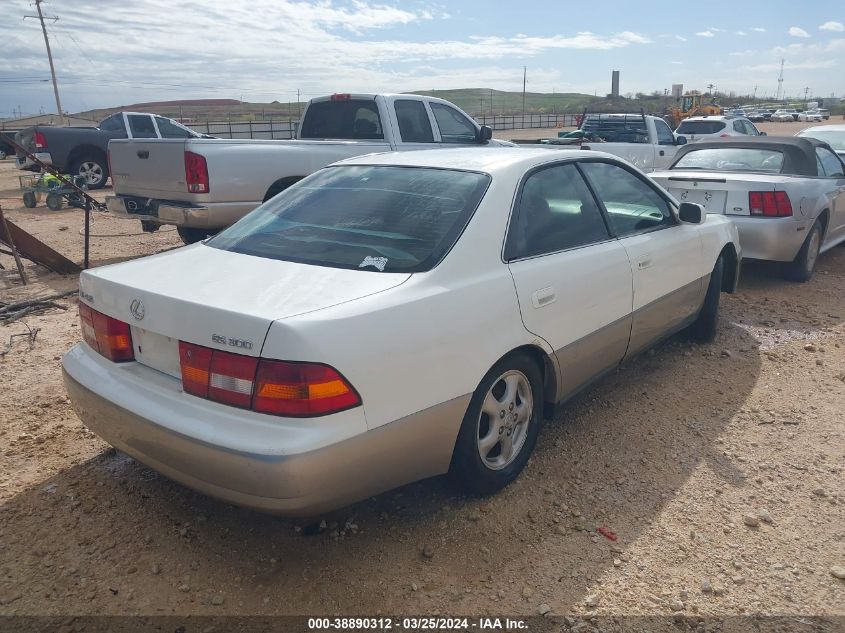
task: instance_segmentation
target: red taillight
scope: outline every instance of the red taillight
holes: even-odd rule
[[[793,209],[789,198],[786,192],[782,191],[764,191],[762,192],[749,192],[749,210],[751,215],[770,217],[789,217],[793,215]]]
[[[44,149],[48,148],[47,140],[43,132],[39,131],[35,131],[34,136],[34,142],[36,149]]]
[[[259,364],[258,371],[255,381],[255,396],[252,409],[261,412],[294,417],[319,416],[344,410],[361,404],[360,398],[344,378],[332,367],[321,364],[262,360]]]
[[[189,151],[185,151],[184,156],[186,179],[188,192],[193,193],[208,193],[210,190],[209,175],[206,160],[204,156]]]
[[[94,310],[85,304],[79,302],[79,310],[83,337],[86,343],[103,356],[114,362],[124,362],[134,360],[134,353],[130,329],[128,324]]]
[[[254,410],[258,412],[291,417],[311,417],[335,413],[361,404],[360,397],[338,371],[329,366],[317,363],[288,362],[262,359],[211,349],[180,341],[179,348],[183,388],[186,393],[230,405]]]
[[[336,93],[332,95],[331,94],[330,100],[333,101],[341,101],[350,100],[351,98],[351,94],[345,93]]]

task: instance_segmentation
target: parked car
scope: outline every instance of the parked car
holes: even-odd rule
[[[748,113],[747,117],[749,121],[754,122],[763,122],[767,121],[767,114],[761,111],[753,111]],[[768,117],[770,118],[771,114],[769,112]]]
[[[581,144],[581,150],[596,150],[618,156],[646,172],[666,167],[670,164],[678,148],[687,142],[685,137],[674,135],[665,120],[659,117],[639,114],[615,113],[604,114],[590,113],[585,116],[580,128],[581,133],[590,141]],[[551,144],[543,146],[551,149],[560,149],[558,145]]]
[[[810,137],[745,137],[692,145],[682,150],[669,170],[652,174],[653,178],[668,189],[677,200],[703,203],[708,213],[728,216],[737,224],[745,258],[782,262],[784,277],[797,281],[807,281],[812,275],[819,255],[845,240],[845,165],[828,144]]]
[[[839,156],[845,160],[845,124],[841,125],[835,125],[815,126],[799,131],[796,136],[805,137],[811,137],[827,143]]]
[[[87,426],[111,444],[174,480],[230,502],[280,514],[311,516],[415,480],[450,472],[456,484],[473,493],[493,493],[517,478],[533,450],[542,418],[558,403],[665,336],[684,328],[697,340],[711,340],[716,333],[720,292],[735,290],[741,254],[736,227],[722,216],[706,216],[698,204],[679,204],[640,171],[613,156],[597,152],[472,148],[368,155],[327,167],[282,192],[228,229],[202,243],[137,260],[86,270],[80,277],[80,316],[84,340],[63,357],[65,383],[75,410]]]
[[[774,112],[770,119],[773,122],[793,122],[797,120],[798,113],[797,112],[793,115],[793,111],[785,110],[781,109]]]
[[[4,159],[15,154],[15,150],[10,141],[14,139],[16,131],[8,130],[0,130],[0,160]]]
[[[373,152],[406,151],[444,147],[512,146],[511,142],[492,139],[492,129],[480,125],[450,102],[432,97],[413,95],[336,94],[312,99],[305,108],[299,127],[298,140],[205,139],[155,140],[113,140],[110,145],[115,195],[106,199],[108,210],[117,216],[141,220],[144,227],[154,229],[167,224],[175,225],[185,244],[199,241],[230,225],[258,206],[304,177],[337,160]]]
[[[798,121],[815,122],[822,122],[823,118],[822,114],[817,110],[810,110],[799,113],[798,117]]]
[[[696,142],[702,140],[710,140],[714,138],[724,138],[734,136],[757,136],[766,135],[756,128],[751,121],[744,117],[724,116],[711,116],[691,117],[681,122],[675,133],[686,137],[689,142]]]
[[[829,120],[830,116],[830,111],[827,109],[823,108],[819,108],[818,111],[822,116],[823,120]]]
[[[16,136],[17,143],[34,155],[42,162],[51,165],[61,172],[85,177],[88,189],[99,189],[105,186],[110,175],[107,154],[109,140],[117,138],[166,138],[175,139],[200,138],[201,135],[171,119],[148,113],[120,112],[106,118],[96,127],[72,127],[40,125],[23,129]],[[22,152],[17,151],[17,165],[19,169],[38,170],[39,166]]]

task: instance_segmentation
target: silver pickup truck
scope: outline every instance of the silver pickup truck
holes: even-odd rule
[[[145,230],[155,230],[162,224],[175,224],[184,243],[198,241],[230,225],[256,207],[304,177],[335,161],[363,154],[449,147],[512,145],[509,141],[493,140],[491,128],[480,125],[453,104],[438,98],[403,94],[336,94],[311,100],[303,112],[297,140],[188,139],[112,140],[109,149],[115,195],[106,199],[108,211],[119,216],[140,219]]]

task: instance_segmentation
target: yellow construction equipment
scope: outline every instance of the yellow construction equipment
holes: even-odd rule
[[[682,120],[693,116],[718,115],[722,114],[722,109],[716,102],[715,97],[711,98],[710,103],[702,103],[708,95],[704,95],[697,91],[691,91],[684,94],[678,101],[678,105],[667,108],[664,114],[664,118],[670,125],[673,129],[677,128]]]

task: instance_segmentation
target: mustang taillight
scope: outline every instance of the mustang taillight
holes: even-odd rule
[[[79,311],[83,336],[85,342],[104,357],[114,362],[124,362],[134,360],[134,352],[132,342],[130,326],[126,323],[103,314],[80,302]]]
[[[289,362],[256,358],[208,348],[180,341],[179,349],[183,388],[186,393],[225,404],[250,409],[259,412],[290,417],[312,417],[334,413],[360,405],[360,397],[338,371],[329,366],[317,363]]]
[[[208,193],[210,189],[209,175],[206,160],[204,156],[185,150],[184,155],[186,181],[188,192],[193,193]]]
[[[793,209],[789,198],[786,192],[782,191],[764,191],[760,192],[749,192],[749,208],[750,214],[754,216],[775,217],[789,217],[793,215]]]

